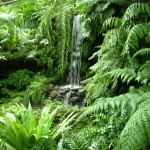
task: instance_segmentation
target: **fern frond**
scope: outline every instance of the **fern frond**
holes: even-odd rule
[[[51,7],[48,7],[45,12],[41,17],[40,19],[40,23],[37,31],[37,35],[41,37],[47,37],[49,41],[49,44],[52,44],[53,33],[52,30],[52,25],[51,18],[52,20],[51,11]]]
[[[138,75],[140,78],[142,84],[147,85],[149,83],[150,79],[150,69],[149,71],[150,65],[150,61],[147,61],[139,68]]]
[[[147,35],[150,29],[150,24],[148,23],[142,23],[144,24],[140,24],[133,26],[133,27],[130,31],[128,35],[127,39],[124,46],[124,50],[122,51],[124,51],[131,56],[133,56],[133,55],[139,48],[139,39],[140,39]]]
[[[104,111],[106,112],[110,110],[112,111],[113,110],[117,111],[119,113],[123,112],[125,109],[128,113],[129,118],[137,109],[139,105],[140,104],[147,100],[149,97],[150,99],[150,93],[148,92],[144,93],[144,91],[142,90],[138,90],[137,92],[131,93],[131,92],[126,94],[122,94],[122,95],[111,98],[101,98],[97,99],[97,101],[92,105],[86,108],[86,109],[82,115],[81,114],[80,118],[84,118],[86,116],[90,114],[94,114],[99,112]]]
[[[133,57],[134,58],[136,58],[138,56],[148,56],[146,55],[150,54],[150,48],[144,48],[142,49],[141,49],[134,54]]]
[[[144,150],[148,149],[147,148],[147,146],[150,141],[150,123],[149,125],[150,119],[150,103],[149,99],[146,99],[148,100],[142,103],[142,107],[138,107],[140,108],[135,112],[127,123],[121,134],[119,141],[118,150],[133,150],[141,148]],[[150,97],[145,97],[148,98],[149,98]]]
[[[138,17],[139,14],[148,14],[146,15],[150,16],[150,6],[148,4],[140,3],[135,3],[133,4],[132,4],[129,6],[124,14],[123,18],[122,19],[123,24],[124,23],[128,21],[132,20],[137,17]]]
[[[150,61],[148,61],[138,69],[140,70],[138,71],[141,71],[145,69],[149,70],[150,65]]]
[[[59,13],[57,17],[56,26],[57,36],[56,34],[57,38],[57,42],[58,41],[57,45],[58,59],[58,64],[59,72],[61,75],[65,71],[68,61],[68,52],[72,51],[71,50],[72,43],[71,42],[71,24],[72,16],[71,9],[69,9],[65,7],[63,7],[61,11],[63,13]]]
[[[60,67],[58,68],[60,68],[60,72],[62,73],[64,69],[65,61],[64,63],[65,59],[65,52],[66,36],[66,17],[65,19],[66,15],[66,12],[64,11],[63,10],[59,17],[57,21],[57,25],[58,41],[59,41],[58,44],[58,51],[60,55],[60,60],[59,58],[60,64],[59,62]]]
[[[105,31],[107,31],[109,29],[116,28],[120,27],[121,23],[121,19],[116,17],[111,17],[107,19],[106,19],[103,24],[102,26],[102,30]]]
[[[125,69],[117,69],[107,73],[103,76],[105,76],[106,75],[111,77],[109,78],[115,78],[113,77],[120,78],[121,78],[122,81],[125,82],[129,83],[130,81],[136,78],[136,72],[135,74],[134,70],[127,68],[123,68]]]

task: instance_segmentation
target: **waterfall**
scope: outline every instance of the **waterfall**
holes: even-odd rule
[[[80,80],[80,76],[81,62],[81,52],[82,36],[81,23],[81,19],[82,15],[76,15],[78,16],[74,16],[73,24],[72,39],[72,46],[73,44],[72,48],[71,59],[70,72],[69,77],[70,75],[70,84],[73,85],[79,85]]]
[[[83,32],[81,26],[81,19],[82,15],[76,15],[78,16],[74,16],[73,24],[72,37],[72,47],[71,60],[69,76],[67,80],[67,85],[61,86],[58,91],[57,98],[60,99],[64,99],[66,104],[73,105],[79,104],[77,105],[82,106],[85,102],[85,91],[83,86],[78,84],[80,83],[80,78],[81,60],[81,49],[83,37]],[[68,83],[69,81],[69,85]]]

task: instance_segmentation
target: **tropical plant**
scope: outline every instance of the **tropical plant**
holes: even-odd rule
[[[7,8],[3,6],[0,13],[0,17],[2,18],[2,22],[0,24],[0,36],[1,34],[0,43],[1,55],[6,57],[8,59],[24,59],[22,60],[30,59],[39,64],[37,65],[44,67],[45,70],[48,70],[47,73],[48,76],[55,76],[59,77],[63,75],[68,68],[68,57],[72,47],[71,43],[71,33],[73,14],[73,9],[75,1],[74,0],[62,1],[64,0],[56,1],[52,1],[46,0],[42,1],[38,0],[35,1],[31,0],[32,1],[27,0],[26,2],[22,1],[16,1]]]
[[[136,3],[130,5],[127,9],[122,18],[118,18],[114,17],[107,19],[103,24],[103,30],[108,30],[104,38],[103,44],[100,46],[100,50],[93,55],[92,57],[98,56],[98,60],[96,64],[90,68],[92,69],[92,72],[96,74],[93,76],[91,82],[87,86],[91,99],[96,98],[102,96],[111,96],[122,93],[127,91],[129,86],[132,85],[140,86],[141,85],[147,85],[149,82],[149,72],[148,68],[149,64],[149,39],[149,31],[150,27],[149,23],[147,19],[150,15],[150,8],[148,4],[140,3]],[[141,16],[140,19],[137,17]]]
[[[111,17],[105,20],[102,27],[102,33],[108,32],[104,35],[104,39],[99,51],[93,54],[92,58],[98,55],[98,60],[96,64],[91,67],[92,71],[94,74],[87,86],[89,101],[96,100],[94,104],[86,108],[87,110],[82,114],[80,119],[84,120],[88,116],[92,114],[98,115],[102,112],[103,113],[107,113],[111,111],[116,112],[121,115],[125,111],[127,115],[126,125],[120,130],[122,134],[118,135],[118,142],[116,141],[113,148],[120,150],[133,150],[142,149],[144,150],[149,149],[149,108],[149,100],[150,96],[149,89],[149,80],[150,82],[149,73],[149,48],[150,44],[149,39],[149,33],[150,27],[149,22],[150,12],[149,1],[145,1],[142,3],[134,3],[129,6],[126,10],[121,17]],[[93,145],[94,149],[99,149],[99,142],[93,141],[96,143]],[[137,87],[132,89],[131,85]],[[129,89],[131,86],[130,92],[126,93]],[[121,95],[119,96],[111,97],[115,95]],[[108,145],[106,149],[109,149]]]
[[[113,111],[109,112],[102,112],[102,110],[99,114],[99,112],[95,113],[90,113],[89,112],[88,117],[84,117],[77,119],[77,121],[74,128],[63,135],[59,145],[61,150],[61,147],[66,150],[70,149],[71,150],[75,149],[88,150],[93,150],[91,149],[97,150],[101,149],[104,150],[109,149],[113,149],[116,145],[118,138],[126,122],[127,116],[126,118],[126,114],[125,110],[120,117],[117,112]],[[82,110],[82,112],[87,111],[86,107],[85,109]],[[83,126],[84,124],[84,128]]]
[[[118,113],[119,114],[126,112],[128,120],[119,137],[119,140],[116,146],[116,149],[121,150],[126,150],[130,149],[131,150],[135,150],[141,148],[144,150],[148,148],[149,146],[149,136],[148,136],[150,131],[149,128],[149,101],[150,97],[149,86],[145,86],[147,87],[141,87],[140,89],[136,89],[133,87],[130,88],[130,92],[126,94],[122,94],[122,95],[111,98],[100,98],[92,105],[86,108],[86,111],[81,115],[79,120],[84,118],[88,115],[93,114],[98,114],[101,112],[105,112],[114,111]]]
[[[30,104],[27,110],[23,105],[18,105],[18,107],[16,107],[15,113],[8,113],[0,117],[1,140],[4,141],[5,146],[9,149],[23,150],[32,149],[40,149],[45,145],[44,141],[48,142],[47,145],[48,146],[52,149],[56,149],[57,145],[57,139],[58,141],[60,136],[67,128],[67,127],[72,120],[76,117],[76,114],[72,113],[65,119],[59,124],[55,127],[56,126],[53,126],[55,115],[56,117],[57,109],[53,110],[50,114],[50,105],[49,107],[47,106],[42,109],[41,115],[37,123],[36,118],[31,107]]]
[[[46,88],[46,84],[47,78],[45,76],[38,74],[34,77],[33,83],[32,81],[31,83],[27,88],[25,92],[25,96],[24,97],[25,103],[29,103],[29,102],[33,104],[42,104],[45,99],[46,99],[44,91],[45,91],[44,89]]]
[[[31,71],[26,70],[28,69],[22,69],[24,70],[19,70],[10,74],[9,75],[8,79],[3,80],[1,81],[1,85],[4,87],[14,87],[14,89],[19,90],[25,90],[29,84],[30,84],[33,79],[32,80],[33,72]]]

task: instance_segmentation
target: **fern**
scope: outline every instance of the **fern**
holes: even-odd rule
[[[150,24],[148,23],[144,23],[146,24],[140,24],[133,26],[133,27],[129,33],[128,37],[125,43],[124,48],[126,52],[127,53],[129,53],[132,57],[133,55],[139,48],[139,39],[141,39],[145,36],[146,36],[148,32],[150,29]]]
[[[43,103],[43,102],[45,99],[44,89],[45,87],[45,83],[47,79],[45,76],[37,75],[35,76],[35,80],[32,82],[31,83],[27,88],[25,92],[25,96],[24,99],[27,103],[31,102],[32,103],[38,104]]]
[[[136,78],[136,73],[134,72],[135,71],[128,68],[123,68],[125,69],[117,69],[112,71],[105,74],[105,76],[109,76],[111,80],[111,78],[121,78],[122,82],[127,82],[128,83],[132,80]]]
[[[145,56],[149,55],[150,51],[150,48],[144,48],[142,49],[141,49],[134,54],[133,57],[134,58],[138,57],[139,56]]]
[[[57,26],[58,40],[58,51],[60,56],[59,61],[61,62],[57,63],[60,65],[59,68],[61,75],[63,72],[66,64],[65,59],[65,52],[66,48],[65,50],[66,46],[65,48],[66,44],[66,37],[67,39],[66,34],[66,11],[62,11],[62,14],[60,14],[57,22]]]
[[[132,116],[128,122],[127,123],[120,136],[118,148],[118,150],[133,150],[141,148],[144,150],[146,150],[148,145],[150,141],[150,123],[149,125],[150,117],[150,109],[149,111],[150,103],[148,99],[146,100],[148,101],[143,102]],[[146,97],[144,98],[148,98],[150,97]]]
[[[96,103],[90,106],[86,108],[88,109],[83,113],[82,117],[83,116],[87,116],[87,115],[92,113],[96,113],[100,111],[106,111],[110,110],[114,109],[112,110],[117,110],[118,112],[122,112],[127,109],[130,117],[136,110],[138,105],[142,102],[143,102],[143,97],[149,96],[149,94],[148,89],[146,93],[145,90],[134,90],[133,86],[132,88],[131,86],[131,92],[126,94],[122,94],[122,95],[111,98],[100,98],[96,100],[98,101],[94,102]],[[147,100],[146,98],[145,100]],[[132,92],[133,91],[135,92]]]
[[[103,24],[102,26],[102,30],[107,31],[109,29],[114,28],[118,28],[121,24],[121,19],[116,17],[111,17],[107,19],[106,19]]]
[[[67,8],[64,6],[61,11],[62,12],[58,14],[56,23],[57,23],[56,29],[57,33],[57,41],[58,39],[57,47],[58,57],[59,55],[58,59],[58,63],[59,73],[62,75],[64,72],[68,64],[68,52],[72,51],[71,50],[71,45],[72,47],[70,40],[71,42],[71,26],[72,14],[71,10]]]
[[[129,6],[125,12],[122,18],[112,17],[108,18],[103,24],[103,31],[108,30],[105,36],[102,44],[99,50],[90,58],[94,58],[95,54],[98,56],[98,61],[91,67],[92,73],[96,74],[92,78],[92,79],[87,85],[89,100],[100,97],[113,96],[113,93],[120,91],[119,86],[125,87],[123,86],[129,84],[137,84],[138,81],[139,86],[144,84],[145,85],[149,84],[149,79],[148,65],[149,57],[144,55],[144,53],[148,52],[149,46],[149,39],[148,41],[150,26],[149,21],[141,19],[137,20],[137,18],[132,16],[137,16],[142,13],[145,17],[149,17],[149,5],[142,3],[136,3]],[[142,70],[140,68],[142,66],[146,68]],[[138,10],[136,13],[136,6]],[[131,11],[133,13],[128,13]],[[144,44],[142,44],[144,40]],[[147,63],[147,65],[143,64]],[[127,89],[127,87],[124,88]],[[140,54],[141,51],[141,56]],[[121,79],[121,84],[120,82]]]
[[[128,21],[132,20],[138,17],[140,13],[141,14],[148,14],[146,15],[150,16],[150,8],[148,4],[140,3],[136,3],[132,4],[129,6],[124,14],[123,19],[123,23],[127,22]]]
[[[100,98],[92,105],[86,108],[86,109],[80,117],[79,120],[84,118],[88,115],[93,114],[97,114],[101,112],[106,112],[115,111],[121,114],[125,111],[127,112],[128,120],[123,130],[120,135],[119,142],[116,148],[119,150],[133,150],[141,148],[146,149],[150,141],[149,131],[149,126],[150,114],[149,110],[150,104],[150,100],[149,102],[150,97],[149,86],[138,89],[131,88],[131,89],[129,93],[114,97],[110,98]]]
[[[49,41],[49,44],[52,44],[52,36],[53,38],[52,26],[51,17],[52,19],[51,12],[52,10],[50,6],[46,9],[46,10],[44,14],[41,16],[40,21],[41,21],[38,28],[37,32],[37,36],[44,37],[46,36]]]

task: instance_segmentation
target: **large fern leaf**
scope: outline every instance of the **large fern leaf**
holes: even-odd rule
[[[149,125],[150,119],[150,100],[149,102],[150,94],[148,97],[144,97],[148,100],[141,104],[143,105],[138,107],[140,108],[135,112],[127,123],[120,136],[118,148],[118,150],[138,150],[139,148],[143,148],[141,149],[146,150],[147,148],[147,146],[150,141],[150,123]]]
[[[148,23],[144,23],[142,24],[138,24],[134,26],[133,27],[130,31],[128,35],[128,37],[125,43],[124,47],[124,51],[128,54],[132,56],[133,56],[134,53],[137,52],[138,48],[139,50],[139,39],[141,39],[148,34],[148,33],[150,29],[150,24]]]
[[[138,16],[140,14],[148,14],[146,15],[150,16],[150,6],[148,4],[140,3],[135,3],[133,4],[132,4],[129,6],[124,14],[123,19],[123,23],[127,22],[128,21],[132,20]]]
[[[127,110],[129,118],[137,109],[138,105],[142,103],[147,100],[150,96],[150,93],[148,91],[149,88],[145,90],[146,89],[141,89],[137,90],[132,87],[130,93],[124,94],[111,98],[101,98],[97,99],[97,101],[92,105],[86,108],[86,109],[82,115],[81,114],[81,118],[87,116],[89,114],[93,113],[97,113],[101,111],[106,111],[106,112],[110,110],[110,111],[113,110],[120,112],[118,113],[125,111],[123,110]]]

